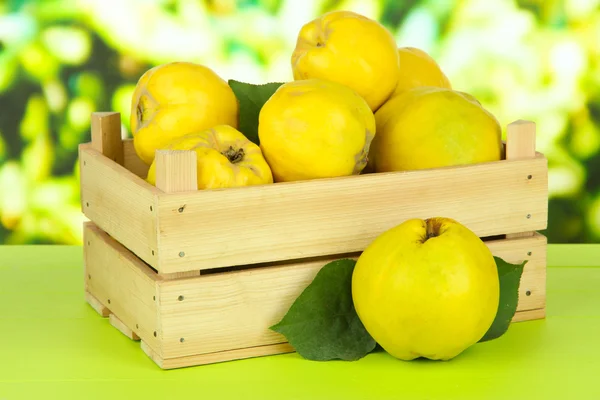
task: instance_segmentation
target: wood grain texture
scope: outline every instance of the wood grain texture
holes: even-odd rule
[[[128,248],[143,260],[151,265],[157,264],[158,260],[156,196],[159,192],[157,188],[149,184],[120,165],[113,162],[87,145],[79,145],[81,179],[80,177],[81,203],[84,214],[99,227]]]
[[[140,340],[140,337],[129,327],[114,314],[110,314],[109,319],[110,324],[130,339],[135,340],[135,341]]]
[[[517,311],[511,322],[515,323],[516,322],[522,322],[534,320],[543,319],[546,317],[546,309],[545,308],[541,309],[537,309],[521,311]]]
[[[93,112],[91,118],[91,142],[94,149],[113,161],[121,165],[124,165],[124,158],[121,131],[121,123],[120,114],[115,112]]]
[[[149,166],[140,159],[135,150],[134,146],[133,139],[125,139],[123,141],[124,167],[131,172],[142,179],[146,179],[149,168]]]
[[[519,289],[519,301],[517,310],[522,311],[545,308],[546,304],[547,238],[543,235],[536,232],[532,237],[518,237],[488,242],[486,243],[494,255],[503,259],[507,262],[517,264],[526,261]]]
[[[231,350],[213,353],[196,355],[166,359],[161,358],[148,344],[142,341],[141,346],[142,350],[162,369],[173,369],[201,365],[224,362],[236,360],[289,353],[295,351],[291,345],[284,343]]]
[[[87,302],[100,316],[105,317],[103,318],[109,317],[110,313],[110,310],[104,305],[95,297],[90,293],[87,290],[87,279],[86,281],[86,285],[85,298]]]
[[[442,216],[454,218],[473,230],[480,237],[545,229],[547,225],[547,160],[542,156],[533,159],[493,162],[475,165],[418,171],[385,173],[217,190],[204,190],[193,193],[159,194],[158,206],[160,254],[157,269],[165,273],[304,258],[362,251],[376,236],[409,218],[424,218]],[[527,179],[532,174],[536,179]]]
[[[507,125],[506,153],[506,159],[510,160],[528,159],[536,157],[536,126],[533,121],[518,120]]]
[[[507,126],[506,157],[507,160],[511,160],[532,159],[536,157],[536,126],[533,121],[517,120]],[[528,231],[527,232],[509,233],[508,238],[533,236],[534,232],[532,231]],[[528,179],[538,179],[539,177],[532,174],[528,175]]]
[[[156,279],[156,273],[134,255],[89,221],[84,227],[85,279],[89,292],[101,302],[110,307],[110,311],[117,317],[128,330],[135,331],[137,335],[160,351],[160,323],[158,317]],[[153,336],[156,331],[158,336]]]
[[[325,264],[337,258],[333,257],[275,267],[267,267],[203,276],[183,280],[159,282],[160,300],[160,316],[162,324],[163,356],[169,358],[217,352],[235,348],[244,348],[285,342],[284,336],[267,329],[283,317],[293,302]],[[537,233],[534,237],[486,242],[493,254],[515,264],[528,258],[521,281],[518,311],[545,308],[545,258],[546,238]],[[356,259],[358,255],[347,258]]]
[[[197,155],[195,151],[179,150],[158,150],[155,157],[156,167],[156,187],[160,190],[166,193],[174,193],[194,191],[198,191],[197,172]],[[159,272],[160,275],[167,279],[175,279],[185,277],[200,275],[200,270],[168,273]],[[185,257],[185,253],[179,253],[180,258]]]
[[[197,174],[197,155],[195,151],[181,150],[158,150],[155,157],[156,167],[156,187],[166,193],[172,193],[198,191]]]

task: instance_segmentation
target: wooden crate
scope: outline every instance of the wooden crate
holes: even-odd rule
[[[481,236],[494,254],[514,263],[529,259],[523,274],[518,307],[514,322],[545,317],[546,238],[536,231],[547,228],[547,159],[535,149],[535,124],[520,120],[507,125],[506,158],[501,161],[419,171],[384,173],[216,190],[196,190],[194,152],[157,152],[157,186],[145,182],[148,167],[135,154],[132,139],[122,140],[119,113],[94,113],[92,117],[92,142],[80,145],[81,200],[83,212],[91,221],[85,227],[86,296],[89,303],[131,339],[141,339],[144,351],[163,368],[174,368],[293,351],[282,336],[267,329],[283,316],[293,301],[327,262],[344,257],[356,258],[376,236],[407,219],[440,216],[455,218]]]

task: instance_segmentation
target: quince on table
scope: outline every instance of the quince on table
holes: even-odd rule
[[[352,296],[356,311],[366,330],[385,351],[400,360],[410,360],[421,357],[437,360],[448,360],[454,358],[483,337],[494,321],[500,300],[500,284],[495,259],[486,244],[473,232],[465,226],[450,218],[437,217],[424,220],[410,219],[378,236],[358,258],[352,277]]]

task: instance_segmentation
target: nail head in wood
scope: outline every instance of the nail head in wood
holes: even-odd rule
[[[122,165],[124,162],[124,155],[123,144],[121,136],[121,122],[120,113],[114,112],[93,112],[91,118],[91,126],[92,130],[91,134],[92,146],[93,148],[107,157]]]
[[[179,251],[179,257],[184,257],[185,256],[185,252],[181,251],[180,253]]]
[[[197,177],[197,156],[195,151],[189,150],[157,150],[155,155],[156,163],[156,187],[167,193],[193,191],[198,190]]]
[[[527,290],[525,294],[527,295],[525,296],[530,296],[531,295],[531,291],[529,290]]]
[[[179,295],[181,296],[178,296],[178,301],[183,301],[184,300],[184,296],[183,295]]]

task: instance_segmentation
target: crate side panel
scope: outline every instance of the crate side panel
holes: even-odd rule
[[[164,359],[281,343],[286,341],[285,337],[267,328],[282,318],[289,307],[328,260],[321,260],[305,263],[203,276],[159,283],[160,299],[160,311],[162,326]]]
[[[125,246],[150,265],[156,266],[158,262],[156,199],[157,189],[139,178],[123,167],[113,162],[96,151],[82,145],[80,152],[81,180],[81,201],[84,214],[100,228]]]
[[[283,317],[293,302],[312,280],[319,270],[334,258],[304,263],[290,264],[279,267],[269,267],[183,279],[175,281],[164,281],[159,283],[164,358],[171,358],[210,353],[234,349],[268,345],[284,342],[286,338],[268,329]],[[545,242],[543,237],[534,237],[490,242],[486,243],[493,254],[511,262],[519,262],[530,257],[532,262],[527,264],[521,280],[522,287],[532,290],[531,296],[520,295],[518,311],[544,307],[545,290],[540,271],[545,267],[541,262]],[[527,256],[527,251],[532,251],[532,256]],[[347,258],[357,259],[355,255]]]
[[[526,261],[519,289],[519,296],[518,311],[523,311],[546,308],[546,281],[547,259],[547,237],[536,232],[532,237],[523,237],[487,242],[488,246],[494,255],[503,259],[507,262],[517,264]]]
[[[156,299],[157,295],[155,273],[133,254],[92,223],[86,223],[84,229],[85,277],[87,290],[103,304],[128,328],[156,349],[160,349],[158,340],[160,331]],[[156,330],[157,336],[153,336]]]
[[[159,195],[160,271],[171,272],[296,259],[362,251],[376,236],[409,218],[444,216],[454,218],[469,227],[480,237],[544,229],[547,224],[547,160],[540,157],[530,160],[504,161],[461,167],[399,173],[386,173],[221,190],[201,191],[195,193]]]
[[[142,161],[136,153],[132,139],[125,139],[123,141],[124,167],[139,177],[145,179],[149,170],[149,166]]]

